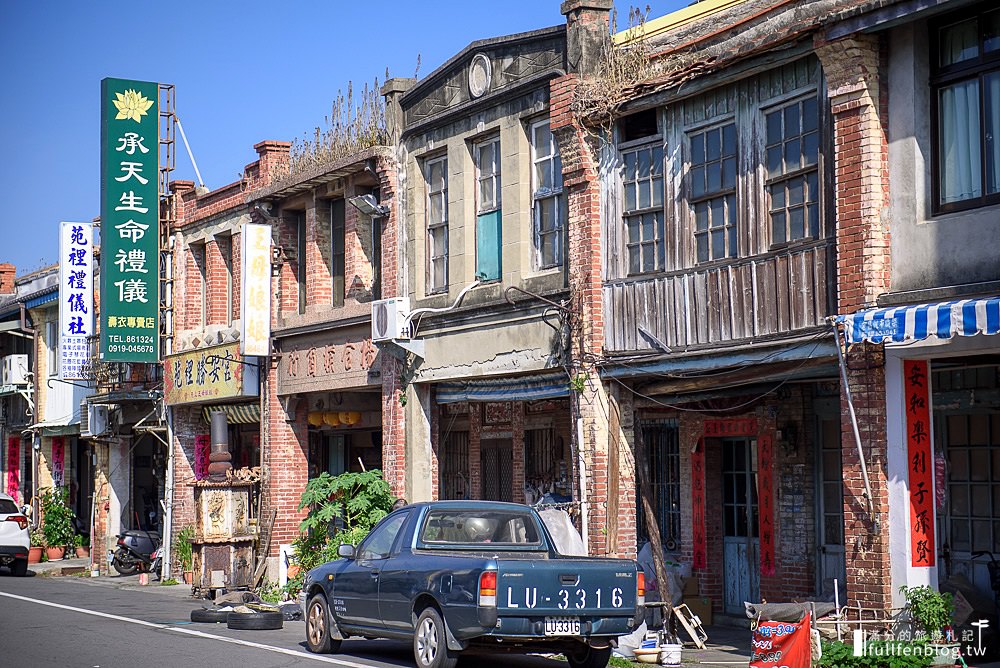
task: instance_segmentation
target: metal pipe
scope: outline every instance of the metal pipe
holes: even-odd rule
[[[847,400],[852,427],[860,463],[868,506],[868,510],[877,532],[879,525],[879,520],[875,514],[873,497],[856,415],[853,400],[848,381],[845,357],[841,344],[840,331],[836,321],[831,321],[835,336],[835,341],[842,382]]]
[[[578,441],[577,450],[578,472],[580,495],[580,505],[582,538],[588,556],[590,554],[588,518],[588,504],[586,490],[586,463],[583,454],[583,440],[584,436],[583,419],[579,415],[576,419],[577,423],[577,435]]]
[[[204,183],[185,134],[183,127],[179,118],[175,112],[174,119],[181,136],[187,152],[191,161],[200,186],[205,187]]]

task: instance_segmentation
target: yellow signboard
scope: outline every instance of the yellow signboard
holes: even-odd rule
[[[239,350],[239,342],[225,345],[190,351],[166,357],[164,363],[165,402],[169,405],[212,402],[220,400],[257,395],[257,368],[255,364],[245,364]]]

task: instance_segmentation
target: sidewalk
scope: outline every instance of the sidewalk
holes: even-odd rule
[[[175,585],[163,585],[150,574],[149,585],[141,585],[139,574],[124,576],[114,573],[95,578],[91,576],[91,567],[90,558],[69,558],[28,565],[29,574],[38,577],[76,577],[86,581],[90,584],[109,586],[127,590],[154,590],[158,592],[166,593],[178,598],[191,598],[192,587],[183,583]]]
[[[704,650],[698,649],[689,644],[685,646],[682,652],[682,665],[711,666],[748,666],[751,652],[751,633],[749,629],[730,626],[715,625],[705,628],[708,635],[707,646]]]

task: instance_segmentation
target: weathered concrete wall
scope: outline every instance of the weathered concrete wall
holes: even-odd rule
[[[899,292],[996,280],[1000,279],[1000,265],[995,246],[1000,206],[986,206],[967,211],[936,215],[932,213],[932,179],[933,157],[931,111],[934,103],[928,83],[930,62],[928,51],[931,36],[926,21],[897,28],[890,33],[888,66],[889,104],[889,176],[891,203],[891,221],[892,291]]]

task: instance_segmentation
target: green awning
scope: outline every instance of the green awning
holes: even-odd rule
[[[218,411],[226,412],[228,424],[248,424],[259,423],[260,419],[260,408],[259,403],[244,403],[240,404],[224,404],[207,406],[203,407],[203,418],[205,422],[211,424],[211,413]]]

